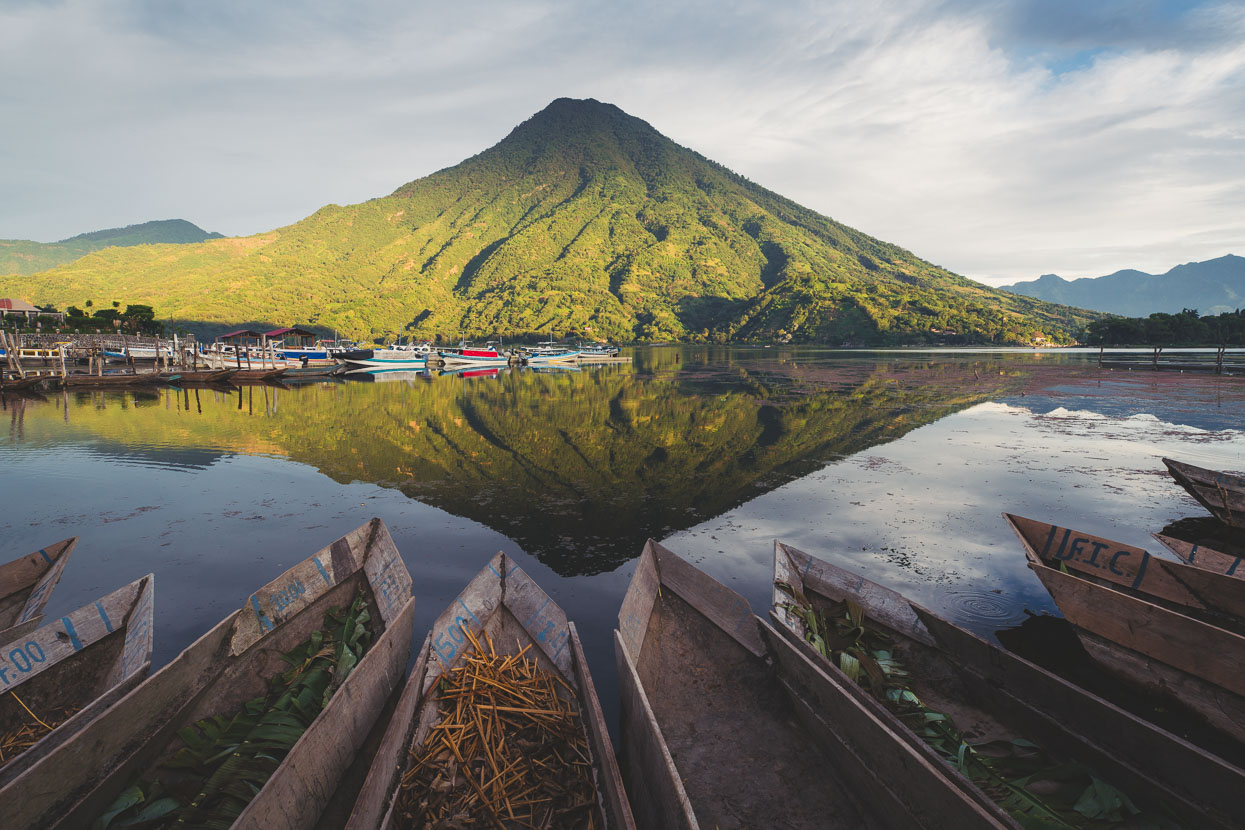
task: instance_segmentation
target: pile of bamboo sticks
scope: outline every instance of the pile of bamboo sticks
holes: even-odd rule
[[[24,720],[0,736],[0,768],[5,766],[75,714],[77,709],[67,708],[47,714],[42,719],[28,708],[14,692],[8,692],[31,719]]]
[[[518,649],[516,654],[499,655],[486,632],[483,645],[464,628],[473,650],[439,682],[437,696],[440,718],[420,747],[412,747],[413,763],[403,777],[396,813],[400,826],[412,828],[572,828],[603,829],[587,741],[572,691],[560,678],[537,667],[536,662],[524,656],[532,644]]]

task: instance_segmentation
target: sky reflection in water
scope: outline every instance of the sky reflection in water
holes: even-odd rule
[[[1229,378],[1100,372],[1082,354],[872,353],[688,348],[641,351],[633,365],[557,375],[510,372],[494,378],[437,378],[219,392],[99,393],[4,401],[9,435],[0,441],[0,494],[7,551],[14,556],[76,533],[83,538],[47,611],[61,615],[148,571],[157,573],[156,665],[162,665],[278,573],[375,515],[385,519],[411,571],[416,591],[416,642],[472,575],[499,549],[511,554],[577,622],[609,715],[616,703],[611,630],[643,539],[656,536],[746,596],[759,613],[766,609],[774,538],[857,570],[984,634],[1020,620],[1026,610],[1054,610],[1000,515],[1004,509],[1157,550],[1147,533],[1202,510],[1160,471],[1163,454],[1213,468],[1245,470],[1245,381]]]

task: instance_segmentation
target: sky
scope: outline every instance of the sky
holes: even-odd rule
[[[155,219],[182,218],[227,235],[250,235],[295,222],[324,205],[358,203],[476,154],[557,97],[594,98],[618,105],[676,141],[787,197],[958,273],[996,285],[1055,272],[1071,279],[1133,268],[1160,273],[1180,263],[1245,252],[1245,1],[1093,0],[895,0],[883,3],[740,0],[601,2],[464,0],[455,4],[394,0],[263,2],[236,0],[0,0],[0,237],[45,241]]]

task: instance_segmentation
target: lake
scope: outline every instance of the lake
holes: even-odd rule
[[[1096,353],[1057,350],[847,352],[797,348],[656,347],[634,350],[633,363],[549,372],[506,370],[491,376],[388,375],[374,380],[216,390],[70,391],[0,401],[9,430],[0,447],[5,560],[75,534],[82,538],[46,612],[57,617],[151,571],[157,575],[154,669],[162,666],[274,576],[376,515],[386,522],[414,579],[417,647],[431,623],[496,551],[505,551],[536,579],[578,625],[608,719],[616,718],[617,702],[612,636],[621,599],[645,539],[656,538],[744,595],[762,615],[769,602],[772,547],[775,538],[861,572],[987,637],[1035,612],[1056,612],[1000,514],[1009,511],[1159,551],[1149,533],[1205,512],[1169,479],[1159,459],[1166,455],[1215,469],[1245,470],[1245,379],[1096,368]]]

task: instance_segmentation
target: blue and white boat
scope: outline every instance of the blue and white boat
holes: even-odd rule
[[[542,346],[526,350],[524,354],[525,363],[529,366],[541,366],[561,364],[572,364],[576,362],[581,354],[581,350],[567,347],[542,345]]]
[[[395,369],[418,370],[425,369],[431,351],[415,347],[376,349],[356,349],[337,354],[337,358],[352,366],[376,369]]]

